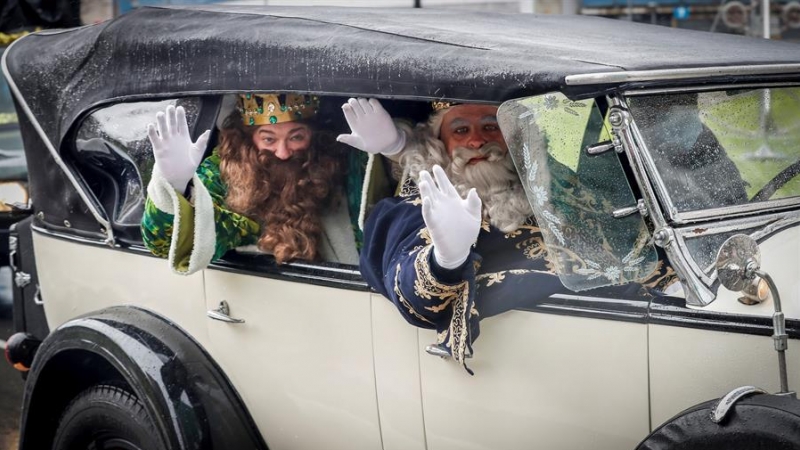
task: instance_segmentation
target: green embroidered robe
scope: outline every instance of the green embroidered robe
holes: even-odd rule
[[[197,244],[194,238],[196,233],[195,222],[196,215],[194,209],[200,205],[193,205],[180,193],[175,192],[178,206],[179,227],[175,236],[176,215],[174,208],[159,207],[158,197],[163,197],[148,186],[148,194],[141,226],[143,239],[146,246],[155,255],[171,259],[173,269],[178,272],[188,272],[190,267],[190,257]],[[214,240],[211,260],[218,259],[228,251],[238,246],[255,244],[260,234],[260,225],[247,217],[229,210],[224,205],[227,188],[221,180],[219,169],[219,157],[216,152],[201,163],[195,175],[195,197],[200,189],[205,190],[212,200],[214,227]],[[154,171],[152,183],[161,184],[164,179],[156,180],[158,174]],[[174,255],[170,258],[170,250],[174,250]],[[177,244],[173,249],[173,243]]]

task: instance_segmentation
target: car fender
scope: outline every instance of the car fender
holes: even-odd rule
[[[141,401],[155,425],[155,432],[169,449],[267,449],[266,444],[256,428],[251,416],[223,372],[203,349],[178,326],[152,312],[134,307],[116,306],[80,317],[63,324],[43,341],[34,359],[26,384],[23,401],[24,409],[21,427],[20,450],[50,448],[61,413],[75,395],[96,383],[121,384],[129,388]]]

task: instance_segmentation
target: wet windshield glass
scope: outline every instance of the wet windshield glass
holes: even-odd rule
[[[787,88],[734,90],[694,93],[653,95],[629,98],[629,106],[646,148],[663,183],[670,200],[678,212],[684,212],[740,205],[800,196],[800,126],[800,88]]]
[[[636,213],[616,219],[612,212],[637,204],[617,155],[613,150],[590,157],[585,148],[611,139],[604,122],[604,114],[594,100],[571,101],[558,92],[547,95],[505,102],[498,111],[498,119],[548,249],[548,256],[566,287],[575,291],[620,284],[641,279],[649,275],[656,266],[657,255],[642,217]]]

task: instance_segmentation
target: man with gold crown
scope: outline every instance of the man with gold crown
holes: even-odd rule
[[[537,225],[497,121],[497,106],[435,102],[429,119],[413,128],[400,122],[395,124],[376,99],[351,99],[342,107],[352,133],[338,136],[338,140],[372,154],[381,154],[399,163],[403,173],[398,195],[380,202],[372,210],[366,222],[360,269],[370,286],[390,299],[408,322],[419,327],[437,329],[437,349],[466,367],[464,360],[472,355],[472,343],[478,337],[480,319],[512,309],[524,301],[546,298],[557,292],[568,292],[555,273],[552,261],[548,260],[541,231]],[[664,286],[674,280],[668,267],[660,263],[657,272],[649,277],[649,287]],[[635,284],[613,289],[638,291],[642,285]],[[620,278],[619,283],[633,281]]]
[[[170,266],[176,273],[190,274],[203,268],[232,249],[255,245],[258,250],[273,254],[278,263],[294,260],[323,260],[354,263],[358,260],[357,245],[360,235],[354,231],[360,200],[361,182],[348,183],[342,174],[348,155],[359,157],[358,152],[349,152],[315,124],[314,119],[319,109],[319,100],[316,96],[293,94],[242,94],[237,97],[237,108],[226,118],[220,131],[219,144],[208,158],[203,159],[210,133],[206,131],[195,142],[191,142],[184,109],[169,106],[148,129],[155,160],[141,227],[144,243],[155,255],[168,258]]]

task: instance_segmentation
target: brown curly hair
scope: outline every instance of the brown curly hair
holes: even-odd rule
[[[226,206],[232,211],[248,216],[261,224],[262,231],[257,243],[260,250],[273,254],[279,264],[293,259],[316,260],[318,256],[318,244],[322,230],[321,218],[322,212],[341,185],[341,148],[331,134],[317,130],[312,122],[301,121],[311,128],[311,144],[307,150],[295,153],[288,160],[280,160],[270,152],[258,150],[251,138],[259,126],[245,126],[239,113],[235,111],[225,119],[221,132],[219,150],[221,179],[227,186]]]

